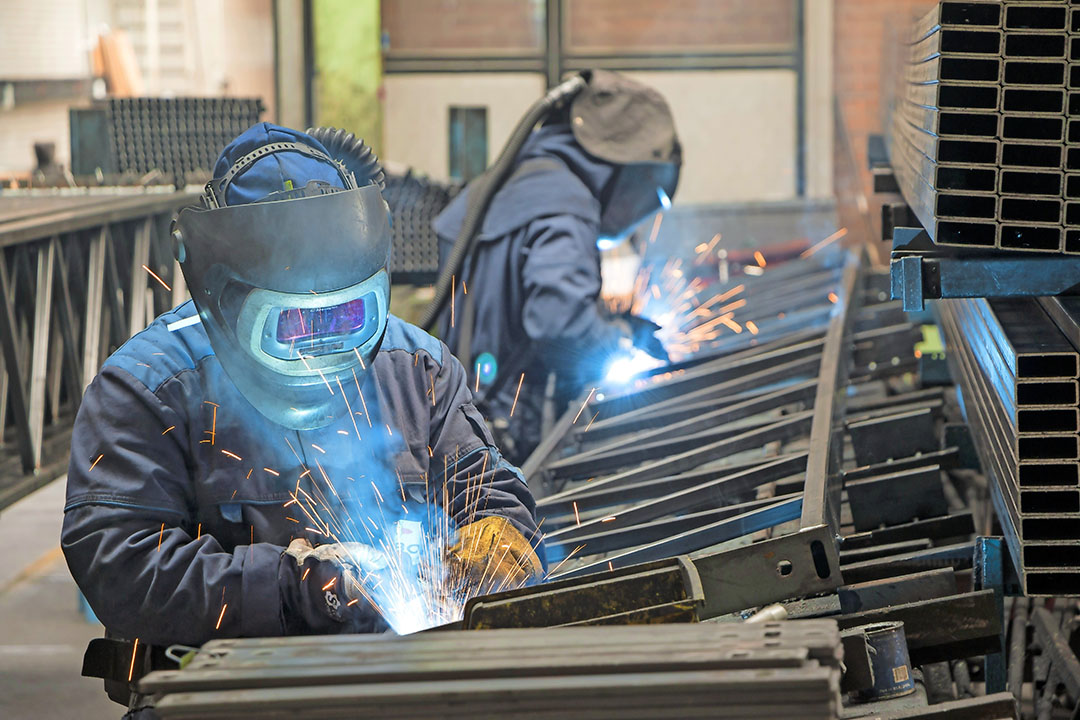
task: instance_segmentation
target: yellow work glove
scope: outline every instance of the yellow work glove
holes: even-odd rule
[[[457,541],[447,552],[451,584],[464,584],[468,596],[511,590],[542,579],[542,564],[529,542],[505,517],[489,516],[459,528]]]

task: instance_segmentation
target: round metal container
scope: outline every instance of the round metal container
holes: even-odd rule
[[[860,692],[859,697],[863,700],[879,700],[904,696],[915,691],[903,623],[897,621],[871,624],[860,628],[866,637],[872,666],[874,683],[872,688]]]

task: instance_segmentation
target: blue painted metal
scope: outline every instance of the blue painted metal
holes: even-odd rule
[[[955,256],[921,252],[917,253],[893,254],[890,271],[892,298],[902,300],[905,310],[921,310],[926,299],[1028,296],[1033,297],[1062,294],[1075,290],[1080,282],[1080,255],[1047,255],[1018,257],[1001,255]]]
[[[871,688],[858,692],[861,700],[881,700],[908,695],[915,691],[914,679],[912,675],[903,621],[892,621],[865,625],[860,628],[865,636],[870,653],[873,684]]]
[[[975,589],[993,589],[999,617],[1002,617],[1002,629],[1001,648],[1005,648],[1004,596],[1005,590],[1006,549],[1003,537],[976,537],[973,571]],[[1004,650],[995,653],[987,654],[985,658],[985,671],[986,693],[1004,692],[1006,688],[1006,666]]]

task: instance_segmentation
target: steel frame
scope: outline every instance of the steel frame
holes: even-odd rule
[[[132,191],[128,189],[110,194],[94,190],[81,194],[38,192],[6,192],[0,202],[0,444],[8,446],[8,458],[0,460],[0,509],[58,476],[66,469],[70,428],[84,388],[92,381],[106,355],[160,314],[186,298],[186,288],[172,255],[168,226],[175,209],[195,199],[195,195],[172,191]],[[153,279],[143,266],[153,270],[169,288]],[[4,432],[13,424],[13,437]]]
[[[810,328],[764,346],[711,360],[706,358],[669,381],[613,395],[593,395],[572,406],[524,466],[528,477],[542,477],[551,488],[567,488],[539,500],[538,511],[546,516],[551,555],[564,558],[582,543],[605,555],[556,572],[554,578],[570,578],[690,553],[705,591],[702,619],[785,599],[831,591],[841,584],[839,542],[845,404],[855,351],[856,322],[863,304],[864,278],[858,255],[845,253],[834,266],[832,287],[811,282],[812,292],[836,293],[824,329]],[[801,436],[807,438],[807,450],[785,456],[738,459],[751,450],[772,443],[793,441]],[[708,548],[786,523],[798,523],[794,531],[747,545],[709,553]],[[773,498],[752,496],[755,487],[802,478],[802,491]],[[602,431],[599,442],[590,444],[574,418],[581,415],[591,418]],[[637,500],[643,501],[610,514],[603,506]],[[869,339],[864,345],[864,362],[874,354]],[[803,268],[785,268],[785,275],[811,272]],[[910,336],[909,326],[899,324],[893,331]],[[603,477],[577,483],[595,473],[608,473]],[[903,343],[886,343],[888,353]],[[574,446],[582,449],[575,455],[565,455]],[[793,406],[794,412],[770,414]],[[649,421],[652,412],[663,419]],[[799,302],[795,293],[786,302]]]

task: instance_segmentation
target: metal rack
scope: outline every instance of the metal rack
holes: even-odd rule
[[[186,288],[172,256],[168,225],[177,207],[195,201],[195,195],[167,190],[118,189],[97,191],[5,192],[0,199],[0,345],[3,351],[0,367],[0,435],[6,448],[0,467],[0,509],[66,472],[71,426],[83,392],[108,354],[155,317],[186,298]],[[161,284],[150,275],[147,268],[162,278]]]

